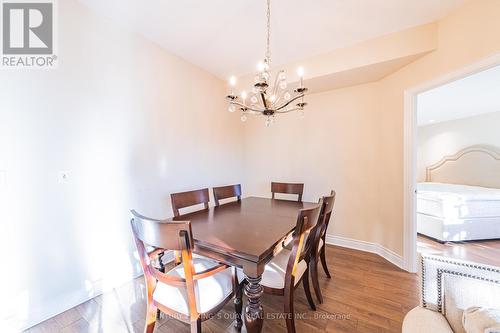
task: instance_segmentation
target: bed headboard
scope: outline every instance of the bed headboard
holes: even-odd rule
[[[453,155],[443,157],[439,162],[426,168],[426,182],[436,182],[469,185],[496,188],[500,188],[500,148],[484,145],[474,145],[461,150]]]

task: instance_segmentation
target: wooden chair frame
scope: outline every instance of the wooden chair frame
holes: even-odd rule
[[[210,318],[220,310],[235,294],[240,296],[239,302],[241,305],[241,290],[237,282],[236,269],[233,269],[233,291],[210,311],[205,313],[199,313],[197,309],[195,290],[195,281],[212,276],[228,268],[228,265],[220,264],[200,272],[195,271],[192,259],[193,240],[191,226],[189,221],[181,221],[169,222],[147,218],[132,210],[133,217],[131,221],[132,230],[146,282],[147,294],[147,311],[144,332],[152,333],[156,324],[157,310],[191,325],[191,333],[201,333],[201,322]],[[153,294],[158,281],[173,286],[186,288],[189,310],[189,316],[164,306],[153,299]],[[165,274],[154,264],[158,262],[158,254],[168,250],[181,251],[185,279]],[[241,314],[241,309],[235,302],[236,313]],[[146,247],[152,247],[155,249],[148,252]],[[241,315],[236,320],[241,322]]]
[[[235,197],[237,198],[237,201],[241,201],[241,184],[234,184],[236,185],[231,185],[218,187],[214,187],[213,190],[215,205],[219,207],[220,203],[219,200]]]
[[[294,194],[298,195],[298,201],[302,203],[302,197],[304,188],[304,184],[302,183],[289,183],[271,182],[271,185],[272,199],[275,199],[275,194],[277,193],[288,194]]]
[[[199,204],[204,204],[204,209],[208,209],[209,205],[209,191],[208,187],[203,189],[195,190],[191,191],[174,193],[171,194],[171,201],[174,217],[178,217],[181,216],[179,209],[185,208]]]
[[[320,211],[322,203],[317,206],[312,208],[300,210],[297,218],[297,222],[293,238],[293,245],[287,265],[285,276],[285,287],[280,289],[263,286],[264,292],[273,295],[284,296],[284,311],[286,319],[286,324],[288,333],[295,333],[294,308],[293,302],[294,298],[294,291],[302,282],[308,302],[312,310],[316,310],[309,287],[309,271],[308,267],[298,282],[295,284],[297,265],[302,259],[307,262],[313,247],[313,243],[309,240],[315,238],[312,234],[317,230],[315,227],[318,223]],[[306,239],[307,232],[309,232],[309,237]]]
[[[311,251],[311,255],[309,263],[310,267],[311,278],[314,290],[319,303],[324,303],[319,284],[318,273],[318,265],[320,260],[327,277],[331,279],[331,276],[326,263],[326,254],[325,250],[326,246],[326,234],[331,216],[333,211],[336,196],[336,192],[332,190],[330,195],[322,197],[320,200],[322,204],[319,220],[317,228],[318,230],[313,241],[313,248]],[[323,246],[319,250],[319,246],[321,239],[323,242]]]

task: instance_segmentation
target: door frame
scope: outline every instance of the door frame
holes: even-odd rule
[[[416,147],[417,119],[417,96],[421,93],[451,82],[461,79],[496,66],[500,65],[500,53],[496,54],[444,75],[415,86],[404,91],[404,194],[404,224],[403,247],[403,261],[404,269],[410,272],[417,272],[417,237],[416,214],[416,197],[417,151]]]

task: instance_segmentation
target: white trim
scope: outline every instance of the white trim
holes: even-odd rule
[[[416,151],[415,147],[416,139],[416,131],[417,123],[416,119],[417,107],[417,95],[428,90],[471,75],[496,66],[500,64],[500,52],[489,57],[437,78],[426,82],[415,87],[405,90],[404,95],[404,183],[403,193],[404,197],[404,214],[403,257],[404,269],[410,272],[417,272],[416,227],[416,211],[415,213],[416,199],[415,193],[416,185]]]
[[[365,241],[359,240],[338,236],[328,235],[327,233],[326,238],[326,244],[334,245],[347,248],[373,253],[378,255],[400,268],[404,269],[403,264],[403,257],[377,243],[373,243]]]
[[[403,259],[404,269],[413,273],[417,271],[417,255],[416,251],[417,233],[416,225],[412,222],[416,220],[416,172],[417,152],[414,146],[416,141],[417,107],[417,94],[405,90],[404,97],[404,140],[405,144],[404,155],[404,199],[403,197],[404,209],[403,242]]]

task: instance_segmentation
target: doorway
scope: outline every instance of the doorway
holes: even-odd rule
[[[450,217],[419,210],[418,202],[422,203],[422,198],[418,196],[419,187],[421,192],[428,190],[425,186],[435,183],[454,183],[458,185],[476,185],[489,180],[475,180],[473,176],[463,172],[471,162],[470,158],[485,158],[489,152],[485,152],[483,156],[473,148],[490,146],[479,141],[474,144],[469,144],[453,153],[445,153],[434,151],[434,156],[430,157],[424,161],[422,157],[422,145],[419,152],[419,134],[431,132],[439,129],[438,124],[456,120],[457,114],[453,112],[453,108],[448,108],[446,112],[434,113],[432,107],[436,110],[443,109],[445,105],[431,105],[433,101],[441,101],[446,92],[452,97],[457,93],[457,87],[463,87],[465,81],[471,82],[482,74],[497,70],[500,74],[500,55],[496,55],[455,72],[406,91],[405,95],[404,130],[404,239],[404,263],[405,269],[411,272],[417,272],[417,244],[420,250],[446,256],[458,256],[462,253],[470,254],[461,259],[485,261],[471,253],[475,252],[470,239],[474,229],[461,229],[465,221],[470,225],[473,221],[467,221],[468,216],[454,216],[454,221]],[[468,117],[479,116],[480,111],[474,110],[457,117],[463,119]],[[450,163],[446,160],[456,158],[461,154],[467,157],[460,160],[462,164]],[[444,229],[437,227],[439,221],[436,217],[446,220]],[[454,142],[452,137],[449,146],[464,144],[464,142]],[[500,154],[500,143],[491,145],[494,152],[498,148]],[[481,184],[485,187],[500,187],[495,184]],[[419,113],[419,107],[424,107],[428,102],[427,109]],[[462,175],[466,179],[465,184],[460,184]],[[428,234],[417,236],[417,231]],[[427,224],[427,229],[418,223]],[[422,131],[422,127],[428,127],[426,131]],[[475,170],[477,174],[482,174],[480,170]],[[433,202],[434,208],[440,205]],[[430,217],[427,221],[421,216]],[[464,208],[458,207],[459,212]],[[434,163],[428,162],[434,159]]]

